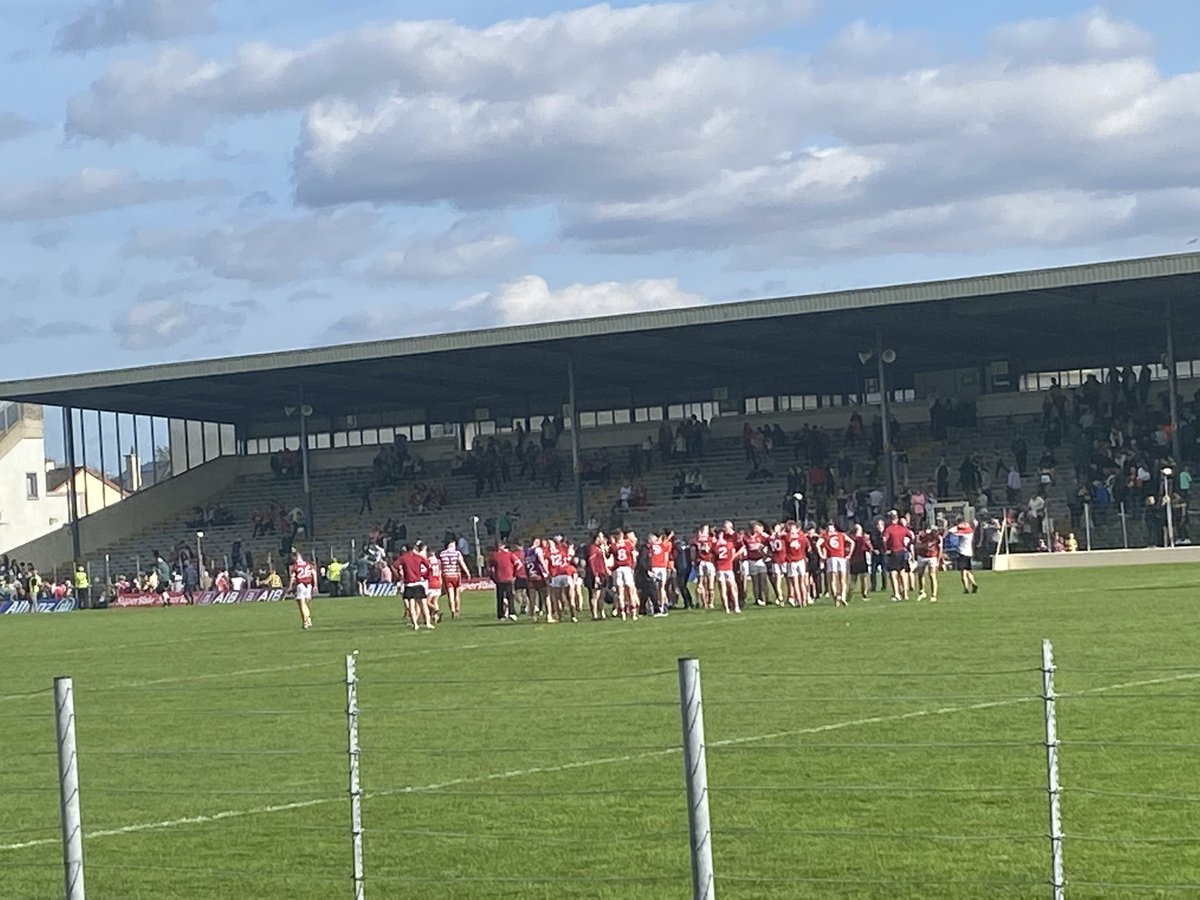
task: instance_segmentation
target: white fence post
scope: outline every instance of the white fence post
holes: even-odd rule
[[[1127,523],[1126,508],[1124,501],[1122,501],[1120,505],[1120,514],[1124,549],[1129,549],[1129,544]]]
[[[1084,512],[1086,532],[1086,550],[1092,551],[1092,528],[1091,507],[1091,503],[1084,503]]]
[[[706,760],[706,750],[699,662],[696,658],[681,658],[678,662],[685,773],[687,787],[693,890],[693,900],[714,900],[715,896]]]
[[[351,807],[351,830],[353,861],[354,900],[365,900],[365,887],[362,815],[362,794],[360,774],[360,751],[358,731],[358,719],[359,713],[357,693],[356,654],[346,656],[347,718],[348,732],[349,788]]]
[[[1043,693],[1045,708],[1045,721],[1047,760],[1052,876],[1051,882],[1054,900],[1064,900],[1065,892],[1061,806],[1061,786],[1059,776],[1059,742],[1057,734],[1056,699],[1054,680],[1055,668],[1051,641],[1047,639],[1043,641],[1042,654]]]
[[[73,680],[69,677],[59,677],[54,680],[55,705],[60,793],[60,810],[65,876],[65,900],[85,900],[83,829],[81,820],[78,761],[73,693]]]

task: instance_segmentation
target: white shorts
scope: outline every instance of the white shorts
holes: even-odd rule
[[[650,575],[653,581],[657,584],[665,584],[668,579],[668,570],[665,568],[656,568],[651,569]]]
[[[746,563],[748,567],[749,573],[751,576],[758,575],[763,575],[767,574],[767,562],[764,560],[751,560]]]
[[[749,577],[750,573],[750,563],[747,559],[740,562],[740,571],[743,579]]]
[[[847,571],[847,560],[843,557],[830,557],[825,560],[825,568],[827,573],[832,574],[845,574]]]
[[[718,579],[723,582],[727,581],[735,585],[737,580],[735,573],[730,570],[717,571]]]
[[[565,589],[570,587],[571,579],[569,575],[562,574],[564,575],[556,575],[552,577],[549,582],[550,587],[558,589]]]
[[[922,571],[928,569],[932,569],[936,570],[938,565],[938,558],[922,557],[917,557],[917,570]]]
[[[716,572],[715,564],[710,561],[701,561],[698,565],[698,571],[701,577],[714,577]]]
[[[622,587],[626,586],[631,587],[635,586],[634,569],[626,567],[617,567],[613,574],[613,582],[616,587]]]
[[[295,587],[295,597],[298,601],[302,600],[306,601],[312,599],[313,593],[313,586],[306,584],[297,584]]]
[[[789,577],[804,577],[807,573],[807,562],[803,560],[799,561],[786,562],[786,572]]]

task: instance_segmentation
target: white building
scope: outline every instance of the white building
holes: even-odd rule
[[[68,524],[68,500],[65,491],[48,489],[48,471],[54,466],[46,460],[43,411],[41,406],[0,402],[0,553],[24,544]]]

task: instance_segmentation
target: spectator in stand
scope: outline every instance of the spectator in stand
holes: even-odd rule
[[[936,486],[936,495],[940,498],[945,499],[949,497],[950,493],[950,469],[946,461],[945,457],[941,457],[934,474]]]

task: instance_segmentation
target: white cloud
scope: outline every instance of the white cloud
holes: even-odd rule
[[[112,329],[123,349],[138,351],[153,350],[202,339],[219,339],[230,330],[239,328],[245,321],[244,314],[233,307],[221,307],[173,298],[165,298],[136,303],[117,314],[113,320]]]
[[[351,203],[441,205],[471,213],[529,207],[553,211],[565,237],[583,249],[639,254],[663,251],[726,252],[740,265],[763,266],[839,253],[952,252],[1032,244],[1079,245],[1195,232],[1200,161],[1186,149],[1200,142],[1200,72],[1165,75],[1153,62],[1151,41],[1141,30],[1098,9],[1064,20],[1027,20],[998,29],[984,50],[969,58],[931,49],[920,36],[855,22],[810,56],[788,54],[755,39],[801,17],[809,3],[708,1],[619,8],[602,6],[473,29],[446,22],[402,22],[339,34],[296,50],[250,43],[226,59],[211,60],[170,48],[149,60],[117,63],[69,105],[69,130],[114,141],[136,133],[166,140],[198,138],[220,119],[304,108],[293,173],[298,202],[316,208]],[[455,277],[479,269],[499,271],[515,248],[498,232],[428,238],[375,260],[372,274],[408,278]],[[181,252],[214,271],[256,267],[251,255],[205,247]],[[313,271],[278,253],[266,270]]]
[[[529,275],[507,284],[494,291],[477,295],[459,306],[460,310],[483,312],[497,324],[511,325],[571,320],[700,305],[705,302],[703,297],[683,290],[674,278],[588,284],[579,283],[552,290],[545,279],[536,275]]]
[[[300,108],[327,97],[366,98],[387,85],[403,94],[442,93],[499,99],[521,97],[548,84],[591,86],[611,72],[646,73],[684,47],[703,52],[806,15],[812,0],[702,0],[615,8],[605,4],[533,18],[510,20],[477,30],[444,20],[396,22],[340,33],[297,50],[260,43],[243,45],[228,61],[207,60],[180,48],[166,48],[150,61],[118,62],[68,105],[67,129],[75,134],[111,140],[139,134],[164,140],[194,140],[220,119]]]
[[[21,138],[37,130],[38,126],[34,122],[10,112],[0,112],[0,144]]]
[[[1153,39],[1147,32],[1128,22],[1112,18],[1100,7],[1067,19],[1027,19],[997,28],[992,37],[993,45],[1002,53],[1011,58],[1035,62],[1053,60],[1061,62],[1108,58],[1124,58],[1149,55],[1153,46]]]
[[[278,285],[302,278],[336,273],[345,265],[369,254],[384,238],[378,215],[363,209],[350,208],[327,213],[314,213],[264,221],[237,221],[217,228],[181,231],[141,231],[134,234],[124,250],[127,256],[165,259],[182,259],[221,278],[263,285]]]
[[[228,188],[223,181],[156,180],[144,179],[129,170],[88,168],[73,176],[22,183],[0,185],[0,220],[19,221],[36,221],[67,217],[137,205],[192,198],[221,192]]]
[[[216,25],[210,10],[213,0],[95,0],[83,8],[56,32],[54,46],[58,52],[82,53],[90,50],[136,42],[155,42],[211,30]]]
[[[502,270],[515,259],[521,243],[512,235],[493,228],[487,222],[474,219],[462,219],[440,234],[415,240],[406,249],[384,254],[371,267],[372,275],[382,279],[439,280],[487,275]]]

